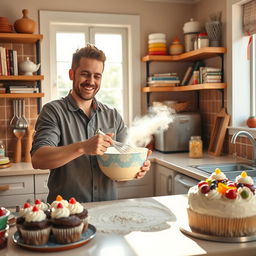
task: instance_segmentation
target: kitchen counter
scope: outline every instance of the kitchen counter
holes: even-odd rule
[[[188,157],[188,153],[176,153],[164,154],[156,151],[149,157],[152,163],[156,162],[183,174],[187,175],[196,179],[200,179],[208,177],[209,175],[190,166],[202,164],[226,163],[230,163],[239,161],[239,159],[235,159],[230,155],[215,157],[205,153],[204,154],[203,158],[197,159],[193,159]],[[50,172],[47,170],[33,169],[31,163],[27,163],[21,162],[23,163],[13,163],[11,167],[3,169],[0,169],[0,176],[28,175],[33,174],[46,174]]]
[[[187,221],[186,212],[187,197],[184,195],[178,195],[174,196],[169,196],[146,198],[121,200],[102,202],[88,203],[84,206],[89,209],[89,214],[98,207],[117,207],[121,203],[127,204],[134,203],[141,205],[144,203],[153,203],[166,209],[169,213],[171,218],[161,230],[155,231],[142,232],[138,230],[127,233],[123,235],[114,232],[106,233],[97,231],[95,237],[89,242],[81,247],[67,251],[51,253],[54,256],[60,255],[93,256],[104,256],[108,255],[127,256],[154,256],[159,255],[163,256],[168,255],[224,255],[228,256],[245,255],[255,255],[256,246],[256,242],[240,243],[228,243],[214,242],[193,238],[183,234],[179,229],[179,226]],[[42,253],[26,250],[14,244],[11,238],[12,234],[16,231],[16,227],[11,227],[9,235],[8,247],[0,251],[1,256],[23,256],[42,255]]]

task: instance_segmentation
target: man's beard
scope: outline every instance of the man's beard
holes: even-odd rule
[[[93,86],[94,90],[93,94],[89,97],[87,96],[83,96],[82,90],[81,87],[86,87],[87,85],[89,86],[88,84],[84,82],[84,83],[79,84],[79,87],[73,86],[74,90],[79,98],[80,98],[87,101],[92,100],[98,91],[99,90],[95,90],[95,86]]]

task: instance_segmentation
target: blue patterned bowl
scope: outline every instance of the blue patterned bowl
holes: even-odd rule
[[[131,180],[135,178],[137,173],[140,172],[140,169],[143,164],[147,158],[147,154],[148,150],[147,148],[136,148],[137,152],[127,153],[119,153],[115,148],[111,147],[110,146],[103,156],[97,155],[97,158],[99,166],[103,173],[107,176],[113,180],[120,181],[124,181]]]

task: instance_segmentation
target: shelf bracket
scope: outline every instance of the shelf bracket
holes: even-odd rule
[[[152,62],[148,61],[146,63],[146,83],[148,87],[147,81],[148,83],[148,78],[150,75],[150,63]],[[147,93],[146,96],[147,104],[147,108],[151,107],[150,106],[150,93]]]

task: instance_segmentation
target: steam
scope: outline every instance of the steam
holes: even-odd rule
[[[165,105],[161,105],[163,106],[155,106],[150,108],[148,114],[140,118],[135,118],[132,125],[129,129],[128,132],[127,143],[131,145],[142,147],[144,147],[151,141],[152,137],[152,135],[156,133],[161,130],[166,130],[171,122],[173,122],[175,111]]]

